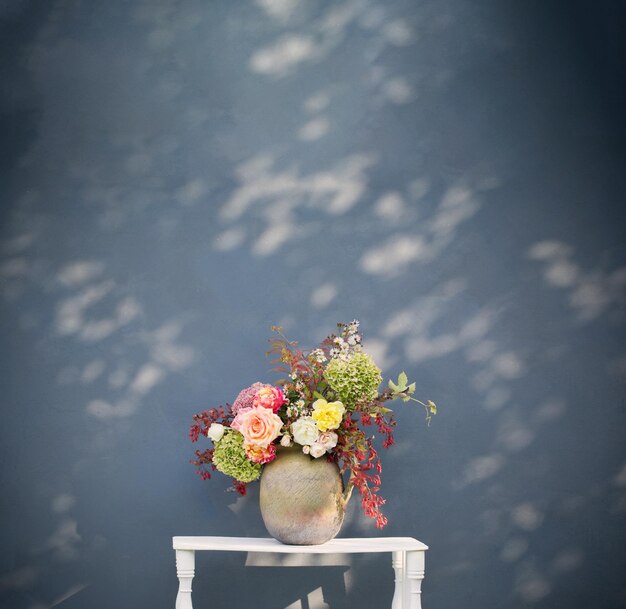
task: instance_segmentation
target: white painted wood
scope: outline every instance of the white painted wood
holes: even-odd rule
[[[179,588],[176,600],[175,609],[192,609],[192,581],[194,576],[195,566],[195,554],[193,550],[176,550],[176,560],[177,574],[179,581]]]
[[[406,555],[406,589],[407,609],[421,609],[421,585],[424,577],[425,563],[425,556],[424,552],[418,551],[409,551]]]
[[[421,609],[421,583],[424,577],[425,552],[429,547],[411,537],[351,538],[334,539],[322,545],[310,546],[301,546],[285,545],[272,538],[208,537],[179,537],[173,537],[173,547],[176,551],[177,570],[179,581],[179,589],[176,601],[176,609],[192,609],[191,594],[191,586],[194,575],[195,551],[228,551],[285,554],[301,554],[305,555],[371,553],[391,552],[395,577],[395,586],[392,609]]]
[[[392,566],[394,570],[395,580],[395,586],[393,599],[391,609],[404,609],[405,583],[405,561],[406,553],[403,551],[394,551],[392,554]]]
[[[173,549],[188,550],[233,551],[252,552],[265,552],[305,554],[362,553],[404,551],[424,551],[428,549],[426,545],[413,538],[407,537],[353,538],[336,538],[324,544],[311,546],[285,545],[272,538],[211,537],[173,537]]]

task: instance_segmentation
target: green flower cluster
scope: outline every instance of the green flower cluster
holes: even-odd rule
[[[246,483],[250,482],[259,478],[262,469],[261,464],[251,462],[246,456],[245,450],[243,446],[243,435],[235,430],[227,430],[220,441],[217,444],[214,451],[212,461],[219,471],[241,482]]]
[[[338,393],[342,401],[348,408],[352,408],[358,401],[367,401],[375,399],[378,394],[378,388],[382,380],[381,371],[369,355],[363,352],[357,352],[347,359],[339,358],[341,357],[331,359],[326,368],[324,374],[325,379],[331,388]]]

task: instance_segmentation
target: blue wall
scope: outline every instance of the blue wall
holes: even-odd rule
[[[558,2],[314,0],[41,2],[1,2],[2,190],[0,285],[2,339],[1,509],[0,606],[8,608],[173,608],[176,583],[170,537],[183,534],[264,536],[255,489],[238,501],[221,477],[202,484],[188,462],[193,452],[186,433],[192,413],[233,399],[238,390],[254,381],[275,379],[264,356],[270,324],[282,324],[290,336],[312,345],[338,322],[360,318],[366,341],[389,377],[405,368],[423,396],[437,400],[441,410],[428,430],[421,411],[400,403],[398,445],[382,456],[388,536],[412,535],[429,544],[424,608],[617,607],[626,604],[625,304],[626,270],[625,223],[623,14],[611,3]],[[330,607],[387,607],[393,591],[388,557],[354,557],[350,565],[293,570],[246,566],[244,555],[199,556],[196,595],[217,607],[319,608],[321,591]],[[377,535],[353,501],[343,536]]]

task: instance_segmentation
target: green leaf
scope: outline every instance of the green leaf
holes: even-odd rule
[[[388,383],[389,388],[395,393],[397,393],[399,388],[398,387],[392,380],[389,380]]]
[[[398,385],[402,387],[403,389],[406,388],[408,378],[405,372],[403,372],[405,371],[401,372],[398,378]]]
[[[325,399],[323,395],[317,391],[314,391],[313,393],[314,397],[318,398],[319,399]]]
[[[412,394],[415,392],[416,387],[416,383],[412,383],[408,386],[407,391],[407,393]]]

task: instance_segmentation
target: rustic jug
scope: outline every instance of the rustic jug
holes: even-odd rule
[[[264,466],[260,482],[260,508],[264,523],[270,535],[282,543],[292,545],[315,545],[325,543],[337,535],[343,523],[346,506],[351,493],[351,485],[346,490],[338,465],[328,461],[325,456],[315,459],[303,453],[301,446],[295,445],[288,448],[280,448],[275,459]]]

